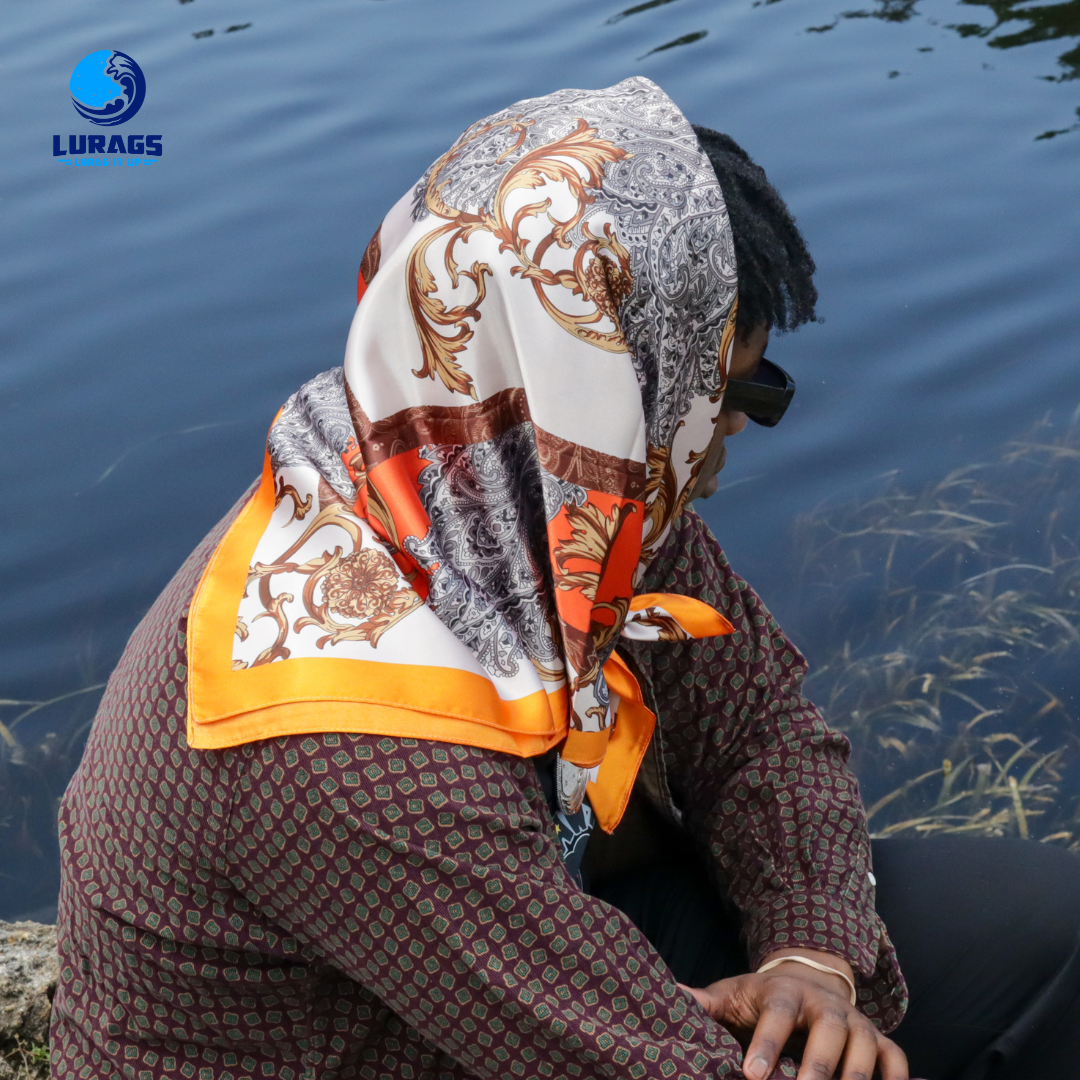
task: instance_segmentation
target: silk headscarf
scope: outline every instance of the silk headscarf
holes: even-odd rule
[[[723,633],[730,628],[711,608],[685,597],[635,596],[635,587],[692,489],[718,415],[734,331],[736,268],[731,230],[717,178],[686,118],[657,85],[634,77],[602,91],[567,90],[521,102],[472,125],[389,212],[366,251],[343,365],[312,379],[286,402],[270,429],[262,483],[219,545],[194,597],[189,624],[189,744],[219,748],[273,735],[338,730],[439,739],[533,756],[559,745],[558,794],[563,809],[576,812],[587,787],[605,829],[617,820],[652,727],[634,720],[645,711],[639,688],[613,650],[619,636],[656,639]]]

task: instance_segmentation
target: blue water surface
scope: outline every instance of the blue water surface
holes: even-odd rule
[[[1075,59],[1075,1],[1048,9],[939,0],[872,0],[865,12],[841,12],[838,0],[682,0],[634,5],[588,0],[152,0],[38,0],[8,7],[0,24],[3,240],[0,250],[0,431],[0,699],[38,702],[105,680],[133,627],[187,554],[259,471],[266,429],[282,401],[312,374],[341,362],[362,251],[384,212],[469,123],[518,99],[569,86],[605,87],[635,73],[657,80],[692,120],[730,133],[763,165],[796,214],[818,263],[823,322],[775,340],[769,355],[792,372],[800,387],[789,417],[775,430],[751,429],[731,443],[728,468],[705,514],[733,560],[782,618],[803,624],[784,570],[790,523],[823,499],[860,491],[889,469],[915,483],[978,457],[1047,411],[1080,404],[1080,139]],[[78,59],[103,48],[128,52],[146,73],[146,104],[120,134],[161,135],[165,153],[155,166],[75,167],[51,156],[52,137],[93,131],[72,109],[67,82]],[[0,822],[0,917],[48,911],[56,892],[49,803],[24,821]],[[32,713],[13,732],[27,744],[53,732],[70,753],[92,714],[96,691]],[[0,704],[0,721],[11,722],[25,707]],[[1000,44],[1012,30],[1031,33],[1013,49]]]

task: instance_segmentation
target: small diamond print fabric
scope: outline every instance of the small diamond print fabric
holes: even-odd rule
[[[889,936],[874,909],[870,844],[857,782],[847,767],[850,745],[845,736],[829,730],[817,709],[801,695],[806,663],[750,586],[735,574],[710,530],[693,510],[687,510],[647,575],[641,590],[680,593],[702,599],[727,617],[735,632],[718,638],[672,643],[626,644],[658,717],[657,738],[668,780],[679,805],[683,824],[697,842],[702,856],[742,913],[752,970],[773,950],[788,947],[815,949],[843,956],[855,968],[859,1008],[886,1033],[898,1026],[907,1006],[907,992]]]
[[[52,1076],[64,1080],[256,1080],[596,1077],[639,1078],[741,1077],[739,1044],[681,991],[658,955],[623,913],[581,891],[560,860],[554,827],[533,763],[495,752],[428,741],[333,733],[272,739],[220,752],[191,750],[185,740],[185,618],[192,591],[234,510],[195,551],[136,630],[106,691],[81,765],[64,798],[60,822],[63,871],[59,921],[61,976],[52,1011]],[[701,521],[688,512],[658,559],[646,587],[698,595],[728,615],[737,633],[714,641],[632,648],[658,705],[664,759],[688,826],[746,916],[752,962],[781,944],[806,944],[845,955],[860,972],[860,1005],[886,1031],[901,1017],[906,995],[892,949],[876,916],[867,879],[869,849],[855,782],[846,769],[847,745],[798,694],[803,663],[749,588],[736,577]],[[786,1059],[775,1075],[796,1075]]]

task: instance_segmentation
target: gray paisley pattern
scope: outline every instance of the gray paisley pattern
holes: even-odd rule
[[[563,506],[583,506],[587,499],[587,493],[585,489],[578,485],[553,475],[544,469],[542,473],[543,494],[546,521],[552,521]]]
[[[347,443],[355,434],[345,394],[342,368],[338,367],[316,375],[287,400],[268,440],[268,448],[275,471],[281,467],[294,466],[313,466],[350,507],[356,499],[356,489],[341,458]]]
[[[714,395],[720,388],[718,352],[725,321],[736,292],[737,276],[733,239],[717,177],[686,118],[666,94],[647,78],[635,77],[604,90],[565,90],[540,98],[523,100],[481,122],[485,127],[524,114],[533,121],[520,148],[513,149],[519,135],[504,124],[465,144],[477,128],[471,128],[457,144],[462,148],[439,193],[449,206],[468,211],[489,210],[509,162],[570,133],[582,118],[603,138],[630,152],[625,158],[607,166],[590,215],[604,210],[614,218],[616,235],[630,254],[633,290],[619,308],[619,320],[641,384],[649,443],[668,447],[694,395]],[[428,215],[424,202],[427,174],[415,190],[413,214],[417,221]],[[573,246],[581,242],[580,227],[569,235]]]
[[[530,423],[521,423],[492,440],[466,446],[428,446],[421,452],[434,463],[419,472],[420,496],[432,523],[428,534],[419,541],[406,537],[403,547],[430,578],[428,603],[451,632],[474,652],[481,665],[494,676],[512,677],[529,657],[539,665],[557,666],[561,654],[552,637],[554,617],[551,585],[541,568],[547,566],[545,520],[528,512],[543,505],[541,472]]]
[[[394,228],[408,247],[408,273],[383,285],[409,305],[423,364],[397,365],[392,339],[400,327],[375,304],[360,305],[357,325],[387,335],[388,351],[367,353],[361,331],[346,350],[346,368],[317,377],[289,401],[270,442],[274,465],[312,465],[351,506],[357,494],[349,476],[362,476],[365,501],[428,580],[427,604],[493,678],[512,678],[531,664],[545,681],[569,676],[571,728],[594,731],[613,722],[602,667],[614,642],[584,610],[565,618],[554,602],[554,583],[595,609],[600,579],[628,603],[636,565],[655,549],[609,560],[625,519],[610,518],[604,499],[614,496],[623,508],[643,503],[657,543],[691,480],[693,455],[705,446],[722,381],[720,349],[736,293],[734,246],[721,187],[687,120],[661,89],[642,77],[602,90],[567,90],[518,103],[473,125],[430,169],[412,196],[416,230]],[[594,310],[605,329],[578,334],[572,313],[539,299],[557,325],[598,346],[597,361],[611,355],[627,376],[611,406],[630,413],[597,428],[620,432],[611,442],[593,441],[584,409],[570,430],[550,432],[567,444],[555,456],[538,457],[527,386],[544,386],[547,353],[561,329],[544,341],[516,344],[523,385],[508,385],[498,360],[502,329],[518,325],[515,313],[483,302],[485,276],[550,273]],[[425,260],[429,246],[448,236],[441,270],[453,279],[467,272],[455,260],[453,243],[466,243],[472,226],[502,230],[499,251],[516,249],[519,266],[479,263],[471,271],[476,297],[463,307],[447,306]],[[565,220],[547,215],[547,236],[530,247],[521,222],[543,202],[509,211],[507,199],[550,178],[560,190],[547,205],[567,207]],[[578,810],[588,773],[568,758],[560,766],[559,800],[564,810]],[[409,380],[440,379],[450,394],[471,395],[476,404],[435,404]],[[419,476],[381,469],[388,447],[413,455]],[[588,371],[598,410],[607,402],[601,365]],[[555,245],[558,271],[531,262]],[[358,418],[354,431],[344,390],[346,374]],[[546,402],[575,388],[545,386]],[[539,292],[514,290],[524,304],[535,305]],[[418,497],[428,520],[410,513]],[[356,456],[341,462],[354,434]],[[512,294],[496,282],[501,303]],[[558,540],[549,551],[548,522]],[[550,461],[560,476],[543,476]]]

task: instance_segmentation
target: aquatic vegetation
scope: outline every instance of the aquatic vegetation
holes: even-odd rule
[[[1064,424],[1044,420],[1024,437],[1005,443],[993,459],[958,469],[918,492],[907,491],[893,473],[869,497],[822,507],[794,529],[801,608],[812,617],[812,630],[794,636],[813,645],[807,691],[835,727],[848,733],[873,835],[957,833],[1020,836],[1080,848],[1080,458],[1080,409]],[[57,881],[55,810],[77,764],[102,684],[94,684],[40,703],[0,700],[0,839],[6,858],[0,873],[0,912],[15,916],[54,901]],[[35,881],[35,895],[27,895],[25,882]]]
[[[96,705],[104,684],[95,683],[45,701],[0,700],[0,762],[0,848],[4,856],[0,868],[0,919],[40,913],[44,918],[55,905],[59,882],[59,860],[56,818],[60,799],[78,764]]]
[[[911,494],[892,476],[875,497],[823,508],[798,525],[795,544],[801,553],[803,602],[815,615],[815,653],[807,690],[835,726],[849,734],[873,834],[962,832],[1029,837],[1080,847],[1080,740],[1074,705],[1080,698],[1080,410],[1058,428],[1046,420],[1024,438],[1005,443],[996,459],[954,471],[922,492]]]

